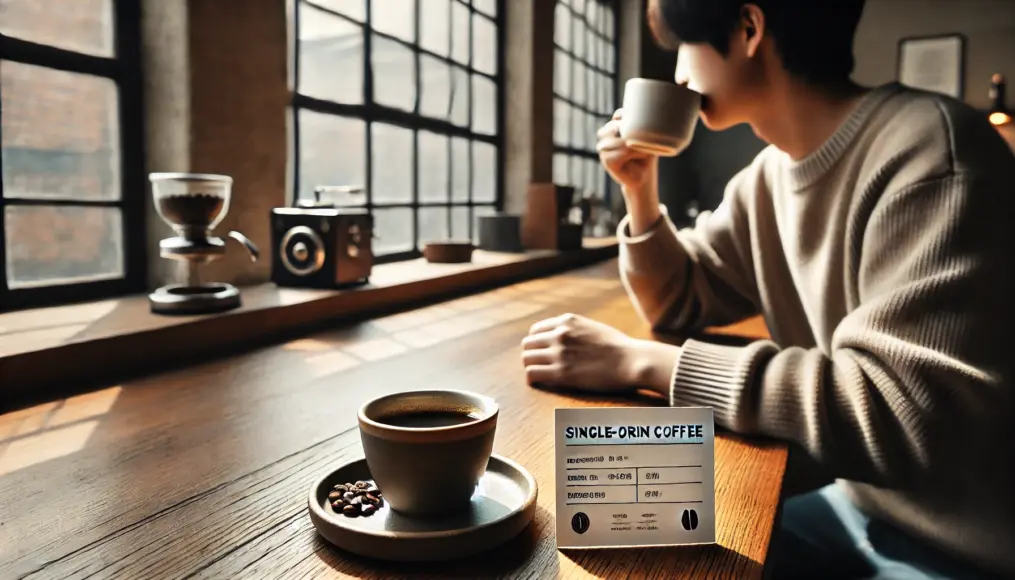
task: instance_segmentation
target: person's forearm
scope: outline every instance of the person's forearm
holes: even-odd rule
[[[653,180],[639,191],[632,191],[625,187],[623,191],[629,216],[629,235],[638,236],[646,232],[658,222],[661,214],[657,182]]]

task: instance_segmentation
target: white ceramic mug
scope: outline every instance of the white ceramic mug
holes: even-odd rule
[[[630,148],[658,156],[672,157],[682,152],[692,140],[701,104],[701,96],[696,92],[672,82],[640,78],[627,80],[624,92],[620,134]]]

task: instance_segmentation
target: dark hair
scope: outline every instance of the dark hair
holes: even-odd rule
[[[750,3],[759,7],[765,14],[766,27],[770,32],[787,71],[811,83],[820,84],[838,83],[848,80],[854,66],[853,39],[866,0],[653,0],[649,5],[649,25],[658,43],[673,49],[682,42],[693,43],[708,43],[724,56],[728,53],[729,37],[739,21],[743,6]]]

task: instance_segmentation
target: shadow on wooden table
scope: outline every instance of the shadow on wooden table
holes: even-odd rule
[[[528,576],[537,577],[555,577],[559,565],[554,547],[545,545],[547,538],[540,538],[540,527],[552,521],[552,515],[545,508],[537,507],[537,512],[532,522],[515,537],[504,544],[481,554],[453,561],[420,563],[387,561],[358,556],[335,547],[317,535],[315,542],[316,553],[319,559],[339,574],[367,578],[472,578]]]
[[[594,549],[590,550],[560,549],[561,554],[594,577],[607,578],[619,577],[630,578],[734,578],[738,579],[763,577],[763,565],[727,547],[718,544],[672,547]]]

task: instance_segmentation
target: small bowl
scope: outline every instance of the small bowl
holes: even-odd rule
[[[471,262],[472,253],[475,247],[471,242],[449,241],[441,241],[437,242],[430,242],[426,244],[423,251],[423,255],[429,263],[466,263]]]

